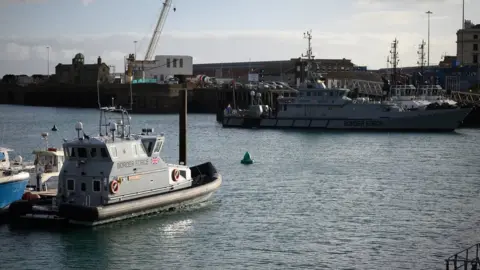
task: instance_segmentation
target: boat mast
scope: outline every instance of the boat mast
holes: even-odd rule
[[[419,50],[417,52],[419,59],[417,62],[421,69],[421,78],[420,85],[424,84],[423,83],[424,72],[425,62],[426,64],[425,57],[425,51],[424,51],[426,43],[423,39],[422,42],[419,46]]]
[[[302,73],[306,74],[308,76],[303,76],[304,78],[312,75],[309,73],[311,72],[311,68],[313,64],[313,60],[314,56],[313,56],[311,44],[312,36],[312,30],[308,30],[310,31],[304,32],[304,39],[307,39],[308,41],[308,45],[307,49],[306,54],[302,54],[302,58],[307,58],[307,61],[306,68],[303,68],[303,65],[302,68]]]
[[[397,83],[396,79],[397,71],[397,66],[399,62],[397,47],[398,49],[398,41],[395,37],[395,39],[391,45],[390,56],[390,62],[392,69],[392,75],[391,73],[392,79],[392,84],[394,87]]]
[[[304,33],[304,38],[308,40],[307,54],[305,55],[302,54],[302,57],[307,57],[307,58],[309,61],[313,59],[312,54],[311,41],[312,37],[311,32],[312,34],[312,30],[310,30]]]

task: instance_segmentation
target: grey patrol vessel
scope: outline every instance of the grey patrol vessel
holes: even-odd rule
[[[139,135],[130,133],[130,117],[125,109],[112,107],[101,107],[100,136],[90,137],[83,133],[83,125],[80,121],[75,127],[78,135],[76,139],[64,143],[65,161],[59,175],[57,194],[49,207],[33,201],[18,201],[10,207],[11,217],[35,217],[61,219],[69,223],[84,225],[96,225],[161,211],[169,210],[203,202],[209,199],[216,190],[221,186],[222,178],[213,165],[209,162],[193,167],[166,163],[160,155],[165,138],[162,134],[153,136],[153,129],[145,128]],[[114,114],[116,118],[107,118],[106,114]]]

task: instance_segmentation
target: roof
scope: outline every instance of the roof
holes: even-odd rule
[[[57,151],[38,150],[35,150],[31,153],[34,154],[42,154],[47,155],[60,156],[64,156],[64,153],[62,149],[57,149]]]

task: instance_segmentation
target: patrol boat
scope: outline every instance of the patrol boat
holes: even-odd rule
[[[314,64],[310,41],[311,37],[309,35],[309,46],[307,52],[307,58],[296,64],[296,70],[305,75],[305,79],[297,78],[298,84],[296,96],[290,97],[278,96],[275,114],[270,113],[266,106],[260,104],[261,93],[251,92],[252,100],[257,97],[259,101],[256,105],[251,105],[248,110],[241,112],[225,112],[222,122],[223,127],[252,128],[277,128],[282,129],[291,128],[353,130],[383,130],[406,131],[452,131],[459,127],[462,122],[470,112],[472,108],[433,108],[427,107],[423,110],[412,110],[399,106],[399,102],[386,100],[379,102],[371,101],[364,99],[352,99],[347,96],[349,89],[341,88],[327,88],[319,74],[313,71]]]
[[[209,199],[222,183],[222,178],[210,162],[189,168],[184,164],[168,164],[160,156],[165,139],[164,134],[154,135],[152,128],[143,128],[141,134],[130,134],[130,117],[126,109],[111,107],[101,107],[99,133],[98,137],[91,137],[83,132],[83,124],[79,121],[75,126],[77,138],[63,144],[65,160],[59,176],[57,196],[49,207],[40,201],[17,201],[10,206],[10,216],[15,220],[23,218],[33,218],[62,220],[68,223],[91,226],[157,212],[179,208],[203,202]],[[179,128],[184,134],[180,134],[180,158],[185,164],[186,150],[186,94],[186,90],[180,92],[185,100],[183,120]],[[109,113],[112,117],[107,117]]]

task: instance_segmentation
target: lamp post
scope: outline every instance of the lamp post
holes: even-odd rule
[[[134,41],[134,58],[136,61],[136,53],[137,41]]]
[[[430,53],[430,15],[434,13],[430,11],[427,11],[426,13],[428,16],[428,39],[427,43],[428,41],[427,54],[427,67],[429,67]]]
[[[49,70],[50,54],[50,46],[45,47],[47,48],[47,76],[48,76],[50,75]]]

